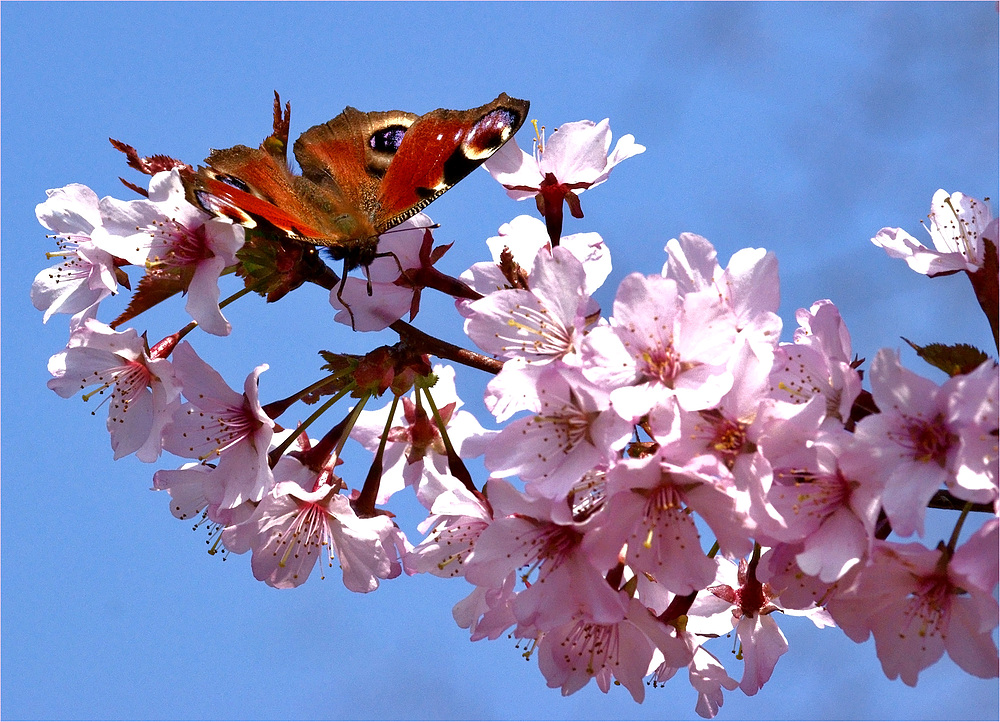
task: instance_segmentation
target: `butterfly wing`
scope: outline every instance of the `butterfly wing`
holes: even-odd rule
[[[411,217],[485,161],[518,130],[526,118],[529,103],[501,94],[496,100],[481,107],[463,111],[439,109],[420,116],[399,111],[364,113],[350,107],[329,122],[309,129],[294,143],[294,153],[306,178],[320,186],[334,188],[369,219],[373,233],[377,235]]]
[[[380,185],[372,223],[380,233],[414,215],[481,165],[516,133],[526,118],[530,103],[502,94],[491,103],[465,111],[439,109],[419,117],[405,133]]]
[[[411,217],[475,169],[512,137],[526,119],[529,103],[502,94],[490,104],[464,111],[439,109],[421,116],[400,111],[365,113],[349,107],[331,121],[311,128],[301,135],[292,148],[303,175],[292,174],[284,155],[288,119],[275,99],[275,134],[258,149],[241,146],[211,152],[205,166],[186,179],[189,198],[211,213],[253,228],[262,221],[291,238],[329,247],[335,258],[344,258],[349,268],[370,263],[377,251],[377,235]],[[270,139],[280,139],[277,151],[267,144]]]
[[[315,126],[303,133],[294,144],[293,152],[302,170],[303,177],[320,187],[342,196],[348,204],[370,221],[374,215],[380,187],[403,138],[418,116],[400,111],[372,112],[366,113],[350,107],[329,122]],[[374,227],[369,227],[371,235],[377,235]]]
[[[200,168],[195,177],[189,181],[189,195],[193,193],[197,203],[209,212],[249,227],[256,227],[262,220],[293,239],[320,245],[337,247],[349,242],[354,238],[372,235],[366,217],[356,212],[348,201],[332,187],[319,187],[307,179],[293,174],[283,159],[258,148],[236,146],[228,149],[214,151],[206,160],[208,168]]]

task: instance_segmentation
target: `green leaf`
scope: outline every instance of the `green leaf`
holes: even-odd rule
[[[949,345],[934,343],[922,347],[903,337],[904,341],[912,347],[923,360],[953,377],[962,374],[969,373],[990,358],[986,353],[973,346],[966,344],[959,344]]]

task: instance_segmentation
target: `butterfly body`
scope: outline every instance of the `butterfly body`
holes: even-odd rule
[[[421,210],[484,162],[516,133],[526,118],[529,103],[502,94],[491,103],[465,111],[440,109],[421,115],[397,111],[365,113],[349,107],[331,121],[310,128],[297,139],[292,149],[302,175],[291,172],[286,157],[288,116],[282,114],[276,97],[275,132],[258,148],[239,146],[211,152],[204,166],[186,178],[189,197],[209,213],[283,237],[328,248],[335,259],[343,259],[346,270],[370,264],[377,255],[378,236]]]

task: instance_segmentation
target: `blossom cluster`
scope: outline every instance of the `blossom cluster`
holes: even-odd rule
[[[605,693],[616,680],[640,703],[648,683],[657,686],[686,669],[702,717],[717,715],[725,689],[756,695],[789,645],[778,623],[781,615],[806,616],[818,627],[840,627],[855,642],[873,637],[884,672],[910,685],[945,653],[964,670],[979,677],[997,677],[998,491],[998,371],[994,360],[962,349],[935,351],[948,379],[941,384],[903,367],[898,351],[881,349],[867,367],[868,392],[845,324],[834,302],[823,299],[798,312],[791,341],[780,340],[778,260],[763,249],[741,249],[722,267],[709,240],[687,232],[667,242],[661,272],[625,276],[606,316],[593,296],[611,273],[610,251],[596,232],[562,235],[562,203],[581,219],[580,194],[608,180],[614,165],[645,150],[627,135],[610,152],[611,132],[607,121],[566,123],[528,154],[509,142],[485,166],[515,200],[534,199],[543,219],[519,215],[487,242],[493,256],[453,279],[433,267],[448,248],[434,247],[430,220],[420,213],[380,240],[380,256],[359,276],[332,283],[313,254],[210,215],[186,200],[181,164],[150,166],[151,184],[139,200],[100,199],[84,185],[57,188],[37,209],[38,220],[56,237],[62,263],[36,276],[31,299],[44,316],[71,314],[69,343],[49,362],[50,388],[64,397],[110,393],[107,425],[114,455],[155,463],[164,451],[187,462],[153,474],[154,488],[168,492],[173,515],[208,525],[213,552],[250,553],[254,577],[278,588],[296,587],[319,567],[338,565],[348,589],[366,593],[404,572],[464,578],[473,589],[452,611],[474,640],[510,635],[523,641],[549,685],[569,695],[594,679]],[[230,333],[217,281],[227,269],[245,278],[246,288],[277,300],[305,280],[327,287],[337,320],[359,332],[393,327],[402,343],[358,357],[324,352],[327,374],[288,399],[261,403],[261,363],[235,391],[185,337],[198,327],[217,337]],[[931,207],[931,251],[900,229],[882,229],[872,241],[922,274],[967,272],[995,330],[997,221],[979,200],[939,190]],[[399,319],[416,316],[424,287],[452,294],[466,334],[483,355],[428,337]],[[118,328],[154,304],[181,291],[193,322],[150,346],[145,333]],[[500,430],[485,429],[457,396],[455,365],[431,364],[429,355],[495,372],[483,399]],[[384,506],[409,487],[428,513],[415,546]],[[362,488],[352,489],[339,473],[344,447],[352,439],[374,455]],[[99,305],[130,283],[127,268],[145,270],[127,310],[109,324],[97,320]],[[744,665],[738,682],[706,645],[735,631]],[[959,511],[950,540],[932,540],[924,527],[929,505]],[[345,397],[355,400],[344,417],[317,440],[308,433],[320,416]],[[303,425],[286,429],[277,421],[293,403],[320,404]],[[490,478],[476,485],[463,461],[481,456]],[[959,535],[970,513],[989,516],[972,534]],[[379,410],[365,406],[388,391],[392,400]]]

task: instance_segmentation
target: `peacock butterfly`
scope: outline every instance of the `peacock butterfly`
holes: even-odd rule
[[[241,145],[212,152],[205,161],[207,165],[184,175],[189,199],[211,214],[298,241],[328,247],[334,259],[343,260],[345,271],[370,264],[377,256],[378,235],[413,216],[487,160],[515,134],[526,118],[530,103],[502,94],[486,105],[467,110],[439,109],[420,115],[400,111],[362,112],[350,106],[329,122],[309,128],[294,142],[293,153],[303,173],[295,175],[288,166],[287,149],[290,108],[286,102],[284,113],[275,92],[274,131],[257,149]]]

